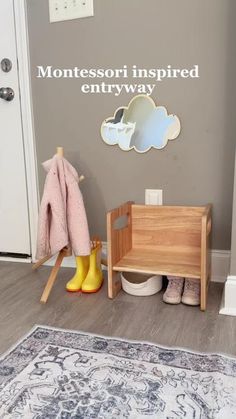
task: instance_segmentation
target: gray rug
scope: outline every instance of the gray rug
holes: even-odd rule
[[[68,419],[138,418],[193,419],[236,419],[236,360],[228,357],[214,354],[204,354],[194,353],[183,350],[160,347],[149,343],[125,341],[119,339],[103,337],[77,332],[37,326],[2,358],[0,364],[0,418]]]

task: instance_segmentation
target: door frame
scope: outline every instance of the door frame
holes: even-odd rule
[[[28,259],[2,257],[1,260],[10,260],[20,262],[34,262],[36,250],[37,230],[38,219],[39,201],[38,172],[37,167],[36,151],[33,116],[33,107],[31,86],[30,67],[29,41],[28,36],[27,9],[26,0],[13,0],[16,37],[16,44],[18,64],[19,83],[21,107],[21,112],[23,136],[23,142],[25,162],[27,188],[29,223],[30,244],[31,250],[31,257],[27,258]]]

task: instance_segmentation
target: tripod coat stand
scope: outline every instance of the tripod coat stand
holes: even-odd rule
[[[47,301],[58,274],[61,265],[64,258],[72,255],[71,249],[70,249],[66,247],[62,249],[61,249],[59,253],[58,254],[54,267],[53,267],[41,297],[40,302],[45,304]],[[51,259],[52,255],[48,255],[36,262],[33,266],[33,270],[36,270],[48,260]],[[57,151],[57,155],[61,157],[63,157],[63,148],[58,146]],[[80,176],[79,181],[84,180],[84,176]]]

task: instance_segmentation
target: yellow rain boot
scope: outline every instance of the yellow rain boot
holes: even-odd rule
[[[76,272],[72,279],[66,284],[66,290],[70,292],[77,292],[81,290],[81,286],[87,275],[89,270],[89,260],[90,256],[76,256],[76,265],[77,267]]]
[[[89,271],[86,277],[86,278],[82,284],[82,292],[85,293],[94,293],[98,291],[101,287],[103,282],[103,276],[101,266],[101,251],[102,247],[101,242],[100,243],[96,243],[96,247],[95,247],[91,250]]]

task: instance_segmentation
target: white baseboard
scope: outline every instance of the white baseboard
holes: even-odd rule
[[[27,263],[32,263],[32,261],[31,257],[27,258],[21,258],[7,257],[3,256],[5,257],[0,257],[0,263],[1,261],[6,262],[10,262]]]
[[[62,267],[71,268],[76,268],[76,266],[75,257],[72,255],[73,256],[65,257],[63,260],[61,265]],[[49,260],[44,263],[44,265],[49,266],[54,266],[57,256],[58,255],[55,255]],[[102,242],[102,257],[106,258],[107,252],[107,242]]]
[[[225,284],[225,286],[222,298],[221,307],[219,313],[225,315],[236,316],[236,276],[231,276],[229,275]]]
[[[216,282],[220,282],[224,283],[226,280],[229,273],[230,259],[230,254],[231,254],[229,250],[212,250],[211,253],[211,281]]]
[[[61,266],[67,268],[75,268],[76,266],[75,258],[72,254],[72,256],[66,257],[63,260]],[[54,266],[56,261],[57,255],[56,255],[44,263],[45,266]]]
[[[212,261],[212,270],[211,281],[216,282],[220,282],[224,283],[226,281],[229,271],[230,255],[230,251],[224,250],[212,250],[211,255]],[[75,259],[72,255],[71,257],[65,257],[61,266],[65,267],[76,268]],[[102,252],[104,258],[106,258],[107,252],[107,242],[102,242],[103,248]],[[45,263],[45,265],[52,266],[55,264],[56,256]]]

